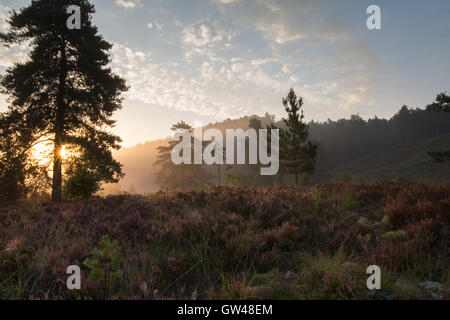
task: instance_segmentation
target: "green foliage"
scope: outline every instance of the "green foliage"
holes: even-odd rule
[[[402,230],[397,230],[395,231],[390,231],[383,234],[382,237],[383,238],[391,240],[407,240],[408,238],[408,234],[406,231]]]
[[[97,283],[103,285],[104,295],[105,298],[109,298],[110,291],[116,280],[122,277],[122,267],[123,259],[121,255],[121,249],[117,240],[111,241],[109,235],[104,235],[101,240],[99,249],[95,248],[92,252],[92,258],[85,260],[84,264],[90,268],[89,279]]]
[[[71,172],[65,182],[64,188],[64,192],[67,196],[72,197],[80,197],[86,199],[91,197],[100,190],[101,180],[92,172],[85,168],[79,167],[73,172]]]
[[[365,217],[360,217],[360,219],[358,221],[359,224],[366,228],[368,228],[372,227],[372,222],[368,219]]]
[[[382,221],[381,219],[381,224],[383,227],[387,227],[389,225],[390,221],[390,219],[388,215],[384,215]]]
[[[8,95],[10,103],[9,110],[2,115],[2,123],[16,129],[10,133],[13,142],[7,149],[13,148],[21,153],[27,153],[34,144],[44,139],[53,143],[53,172],[52,195],[55,202],[61,201],[63,177],[63,160],[60,153],[63,146],[75,146],[89,153],[90,164],[101,172],[100,176],[107,182],[121,175],[121,165],[112,158],[111,149],[119,149],[120,138],[105,130],[116,122],[110,119],[115,111],[121,109],[121,95],[127,88],[123,79],[113,73],[107,66],[110,62],[108,52],[113,47],[99,35],[97,29],[92,23],[91,15],[95,12],[94,6],[87,0],[36,0],[18,11],[13,11],[7,22],[10,28],[7,32],[0,34],[0,40],[4,45],[31,43],[31,50],[28,61],[13,64],[1,78],[0,85],[1,93]],[[82,28],[78,30],[69,30],[66,25],[68,15],[66,9],[68,5],[78,5],[81,9]],[[19,159],[25,168],[29,159]]]
[[[311,193],[311,197],[313,200],[313,201],[317,203],[321,201],[321,195],[320,190],[317,189],[317,188],[313,188],[315,189],[312,189]]]
[[[357,297],[360,293],[363,287],[360,283],[363,283],[363,270],[356,263],[351,261],[340,249],[336,254],[332,256],[320,254],[317,256],[307,258],[305,267],[301,273],[301,279],[308,289],[306,295],[309,299],[349,299]]]
[[[347,193],[343,196],[342,200],[342,204],[341,202],[342,207],[346,210],[351,211],[355,209],[357,205],[357,203],[351,193]]]
[[[280,163],[282,167],[284,167],[286,173],[290,173],[294,175],[295,183],[299,183],[299,176],[303,173],[312,174],[315,169],[315,160],[317,153],[317,146],[308,141],[308,125],[304,122],[303,101],[302,97],[297,98],[295,91],[291,89],[287,97],[283,99],[283,104],[288,116],[284,121],[285,128],[278,128],[280,131]],[[267,129],[275,129],[277,128],[273,125]]]

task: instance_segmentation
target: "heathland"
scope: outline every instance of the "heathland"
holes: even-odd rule
[[[0,299],[89,299],[93,298],[122,299],[379,299],[448,298],[449,276],[448,262],[450,195],[450,187],[405,181],[390,182],[369,183],[348,182],[320,184],[312,187],[224,187],[182,192],[161,192],[146,196],[121,195],[55,204],[27,201],[0,209]],[[382,289],[371,294],[366,287],[366,268],[377,264],[381,269]],[[81,290],[69,291],[66,286],[68,265],[78,265],[81,269]]]

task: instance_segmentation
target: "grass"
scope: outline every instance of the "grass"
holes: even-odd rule
[[[438,282],[445,288],[444,297],[448,298],[449,277],[448,260],[450,187],[405,181],[396,182],[385,181],[371,184],[348,182],[322,184],[313,187],[217,188],[186,192],[159,193],[147,196],[124,195],[63,203],[59,205],[25,202],[0,208],[0,299],[364,299],[368,296],[366,268],[374,263],[382,268],[382,291],[398,299],[431,298],[420,287],[420,283],[426,281]],[[79,265],[82,271],[82,290],[70,292],[66,287],[68,265]]]

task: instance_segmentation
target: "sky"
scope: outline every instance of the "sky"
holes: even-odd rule
[[[123,109],[114,115],[117,125],[112,131],[121,136],[125,147],[168,136],[172,124],[182,120],[192,124],[207,123],[250,115],[274,114],[278,120],[285,115],[281,100],[293,87],[304,99],[304,111],[307,120],[323,121],[334,120],[356,114],[366,119],[373,116],[390,117],[405,104],[412,108],[423,107],[432,102],[438,93],[450,90],[450,1],[366,0],[162,0],[93,0],[96,10],[93,20],[102,35],[114,45],[111,51],[111,65],[114,71],[125,78],[130,89],[124,96]],[[0,45],[0,75],[15,62],[26,59],[28,50],[25,45],[6,48]],[[0,30],[7,28],[5,21],[9,11],[28,5],[30,0],[0,0]],[[369,30],[366,25],[368,6],[375,4],[381,8],[381,30]],[[7,104],[4,97],[0,97],[0,111],[6,110]]]

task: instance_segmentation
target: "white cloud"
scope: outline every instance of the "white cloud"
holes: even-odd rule
[[[224,39],[231,40],[233,35],[226,35],[225,32],[221,32],[217,30],[212,30],[212,28],[203,23],[198,25],[191,24],[183,29],[182,36],[182,40],[184,44],[189,45],[195,47],[203,47],[208,46],[212,47],[216,43],[223,41]]]
[[[4,32],[7,31],[9,26],[8,27],[7,19],[9,18],[9,14],[10,8],[6,6],[0,5],[0,32]]]
[[[154,20],[154,21],[147,24],[147,27],[150,29],[162,30],[163,29],[163,25],[159,22],[156,20]]]
[[[204,21],[186,26],[181,33],[181,42],[183,46],[185,61],[190,62],[194,55],[204,56],[214,60],[221,49],[225,49],[231,46],[229,42],[233,39],[234,35],[221,28],[216,28],[214,25],[210,26]]]
[[[224,119],[230,117],[239,117],[245,114],[249,114],[269,112],[276,101],[278,107],[281,96],[280,90],[285,88],[281,82],[275,80],[268,74],[259,69],[257,65],[224,62],[223,60],[204,62],[197,71],[187,73],[179,71],[176,64],[170,63],[157,63],[151,55],[136,51],[119,44],[114,44],[111,57],[113,70],[125,78],[130,88],[127,94],[129,98],[140,100],[147,103],[181,111],[191,111],[201,115],[212,116],[218,119]]]
[[[126,8],[134,8],[140,4],[141,0],[117,0],[115,1],[116,5]]]
[[[161,30],[162,41],[170,40],[170,63],[164,56],[156,57],[144,52],[116,43],[112,51],[112,68],[126,78],[130,89],[127,96],[144,102],[182,111],[190,111],[220,119],[231,117],[239,117],[245,114],[262,114],[267,112],[284,117],[281,99],[292,86],[304,98],[307,116],[316,118],[336,117],[352,111],[361,104],[370,104],[370,89],[375,79],[377,67],[376,61],[362,41],[351,39],[344,24],[335,18],[327,18],[322,4],[312,1],[289,0],[281,2],[270,0],[255,1],[251,6],[248,2],[222,0],[215,2],[219,9],[213,15],[185,24],[176,19],[172,20],[176,28],[170,28],[169,22],[163,17],[142,21],[141,27],[146,26],[153,30]],[[0,46],[0,66],[6,67],[25,57],[29,49],[25,46],[15,46],[8,48]],[[143,3],[139,0],[117,0],[116,4],[124,8],[134,8]],[[4,26],[7,8],[0,6],[0,31]],[[165,22],[164,29],[161,21]]]
[[[16,62],[22,62],[26,60],[29,49],[29,43],[23,43],[21,44],[13,44],[8,47],[6,47],[0,44],[0,67],[6,68],[12,66]],[[9,26],[7,22],[6,22],[10,15],[10,8],[0,5],[0,32],[6,32],[9,30]]]

